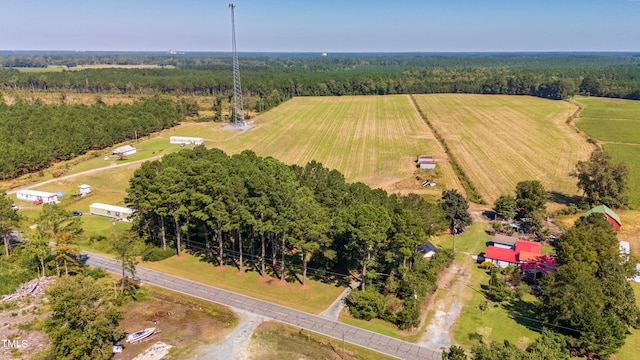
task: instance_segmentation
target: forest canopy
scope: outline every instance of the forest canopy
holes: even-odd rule
[[[296,96],[320,96],[449,93],[529,95],[553,99],[565,99],[576,94],[633,99],[640,99],[640,55],[631,53],[483,53],[442,54],[426,53],[368,54],[331,54],[325,57],[315,54],[244,53],[239,55],[243,89],[246,95],[259,97],[258,110],[273,107],[280,101]],[[0,89],[59,90],[98,93],[105,92],[136,93],[152,91],[173,94],[190,94],[213,95],[230,93],[233,86],[230,55],[221,53],[173,55],[154,53],[75,53],[0,53],[0,83]],[[34,68],[50,66],[64,66],[74,70],[78,65],[157,65],[163,68],[124,68],[86,69],[81,71],[21,72],[12,68]]]
[[[0,103],[0,141],[4,144],[0,149],[0,178],[6,179],[47,168],[52,162],[70,159],[92,149],[101,149],[132,139],[175,126],[181,120],[174,100],[166,98],[154,97],[131,104],[120,104],[109,106],[99,103],[91,106],[81,105],[54,105],[18,103],[10,106]]]

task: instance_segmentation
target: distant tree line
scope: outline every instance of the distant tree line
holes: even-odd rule
[[[240,57],[243,89],[247,96],[257,96],[256,111],[266,110],[293,96],[321,96],[454,93],[528,95],[553,99],[565,99],[576,94],[633,99],[640,99],[640,56],[632,54],[542,54],[337,54],[326,57],[314,56],[310,54],[245,54]],[[90,69],[79,71],[29,73],[11,69],[0,70],[0,89],[61,90],[97,93],[101,92],[191,94],[211,95],[230,94],[233,88],[230,56],[223,54],[181,56],[128,54],[60,55],[27,54],[21,55],[0,55],[0,62],[6,67],[25,65],[32,61],[34,66],[41,64],[62,64],[66,59],[72,63],[141,64],[176,65],[176,69]]]
[[[37,171],[48,167],[52,162],[70,159],[92,149],[100,149],[176,125],[181,119],[176,102],[167,98],[153,97],[130,104],[121,104],[109,106],[99,102],[93,106],[79,105],[45,105],[37,101],[33,104],[22,101],[10,106],[0,103],[0,140],[4,144],[0,149],[0,178],[5,179],[16,177],[25,173]]]
[[[272,275],[283,280],[306,282],[307,277],[330,281],[340,280],[345,276],[358,274],[362,279],[360,300],[351,298],[353,312],[367,318],[372,312],[358,310],[374,302],[383,312],[388,312],[387,319],[403,327],[415,326],[419,322],[420,300],[435,287],[435,276],[452,259],[445,252],[437,262],[425,263],[416,246],[427,241],[428,236],[449,226],[440,207],[416,195],[389,195],[381,189],[371,189],[363,183],[347,183],[342,174],[313,161],[304,166],[288,166],[271,157],[263,158],[248,150],[229,156],[220,150],[200,147],[166,155],[160,160],[145,162],[131,178],[126,201],[136,211],[135,228],[148,243],[161,248],[173,247],[179,256],[185,250],[196,252],[215,263],[234,265],[241,270],[255,269],[264,276]]]

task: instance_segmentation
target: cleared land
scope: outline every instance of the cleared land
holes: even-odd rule
[[[150,327],[156,327],[159,331],[147,340],[134,344],[127,344],[123,339],[118,344],[124,346],[124,352],[113,356],[113,360],[121,360],[132,359],[158,341],[162,341],[175,347],[171,354],[173,359],[190,359],[199,346],[223,339],[238,323],[238,317],[229,308],[216,304],[155,287],[150,286],[142,290],[150,294],[141,301],[129,302],[123,308],[124,316],[120,323],[120,327],[128,334]],[[155,324],[151,319],[159,310],[170,314],[162,317]]]
[[[575,113],[577,107],[567,102],[546,100],[532,97],[520,96],[449,94],[415,95],[418,104],[437,130],[445,140],[453,155],[463,168],[485,201],[491,203],[501,194],[512,194],[517,183],[526,180],[541,180],[547,190],[569,195],[575,195],[577,191],[575,179],[569,176],[577,161],[587,159],[594,147],[566,124],[566,120]]]
[[[455,185],[453,174],[440,148],[424,122],[420,119],[407,96],[367,96],[363,97],[347,96],[343,97],[325,97],[295,98],[260,116],[256,121],[258,126],[233,140],[220,144],[221,149],[234,153],[249,148],[261,155],[270,155],[286,163],[303,165],[312,160],[322,162],[326,167],[339,169],[349,181],[361,181],[373,187],[379,187],[392,192],[440,193],[442,188],[423,189],[415,178],[416,171],[414,159],[420,154],[433,155],[440,167],[439,172],[443,181],[450,187]]]

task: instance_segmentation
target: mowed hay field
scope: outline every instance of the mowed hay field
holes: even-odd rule
[[[382,188],[390,192],[405,193],[412,192],[435,195],[439,195],[444,188],[461,188],[442,150],[427,126],[419,116],[408,95],[388,96],[303,97],[291,99],[278,107],[255,118],[256,127],[217,144],[208,142],[208,146],[218,147],[229,153],[236,153],[248,148],[263,156],[272,156],[286,163],[303,165],[312,160],[320,161],[325,167],[334,168],[343,173],[348,181],[361,181],[374,188]],[[433,174],[418,172],[414,161],[419,154],[432,155],[439,166]],[[424,189],[415,178],[417,174],[435,179],[439,186]]]
[[[517,183],[526,180],[540,180],[548,191],[569,195],[577,194],[576,179],[569,176],[578,160],[587,160],[594,147],[566,123],[567,119],[575,113],[578,107],[570,103],[523,96],[450,94],[415,95],[417,103],[447,144],[453,154],[485,201],[491,204],[500,194],[513,194]]]

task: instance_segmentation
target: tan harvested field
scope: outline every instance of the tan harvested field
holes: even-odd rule
[[[320,161],[327,167],[340,170],[349,181],[358,181],[396,193],[414,192],[438,198],[443,189],[462,189],[443,150],[406,95],[390,96],[305,97],[292,99],[252,120],[255,127],[243,132],[225,129],[218,123],[187,123],[140,141],[136,146],[140,152],[130,160],[140,160],[147,156],[157,156],[181,149],[165,140],[172,135],[195,136],[203,137],[207,146],[220,148],[231,154],[250,148],[262,156],[272,156],[286,163],[303,165],[312,160]],[[415,96],[418,104],[445,140],[456,158],[485,200],[490,203],[502,193],[511,193],[518,181],[540,178],[548,190],[568,195],[576,194],[575,178],[568,177],[576,162],[587,158],[593,147],[564,122],[577,108],[568,102],[552,101],[529,97],[477,95],[444,94]],[[414,161],[417,154],[433,155],[438,165],[435,171],[417,170]],[[422,188],[416,176],[435,181],[438,186]],[[93,96],[74,94],[73,101],[81,102],[95,100]],[[68,173],[83,171],[95,166],[72,165]],[[106,166],[101,155],[89,161],[97,167]],[[127,97],[113,95],[112,102],[126,102]],[[103,100],[110,99],[110,95],[104,95]],[[209,99],[197,99],[203,103]],[[129,184],[122,183],[123,190]]]
[[[272,156],[286,163],[303,165],[312,160],[319,161],[327,167],[340,170],[349,181],[361,181],[373,187],[379,187],[391,192],[404,193],[413,192],[438,196],[444,188],[461,188],[442,150],[427,126],[419,117],[408,96],[346,96],[342,97],[315,97],[295,98],[256,118],[256,127],[218,144],[209,144],[221,148],[229,153],[250,149],[263,156]],[[416,170],[414,159],[420,154],[433,155],[439,167],[431,173]],[[422,188],[416,176],[432,179],[439,184],[434,187]],[[211,137],[218,138],[214,131]]]
[[[567,102],[547,100],[523,96],[449,94],[415,95],[418,104],[448,145],[451,151],[485,201],[492,203],[500,194],[513,194],[516,183],[526,180],[541,180],[547,190],[566,195],[577,194],[576,179],[569,176],[578,160],[586,160],[593,148],[582,136],[566,124],[566,120],[575,113],[578,107]]]

